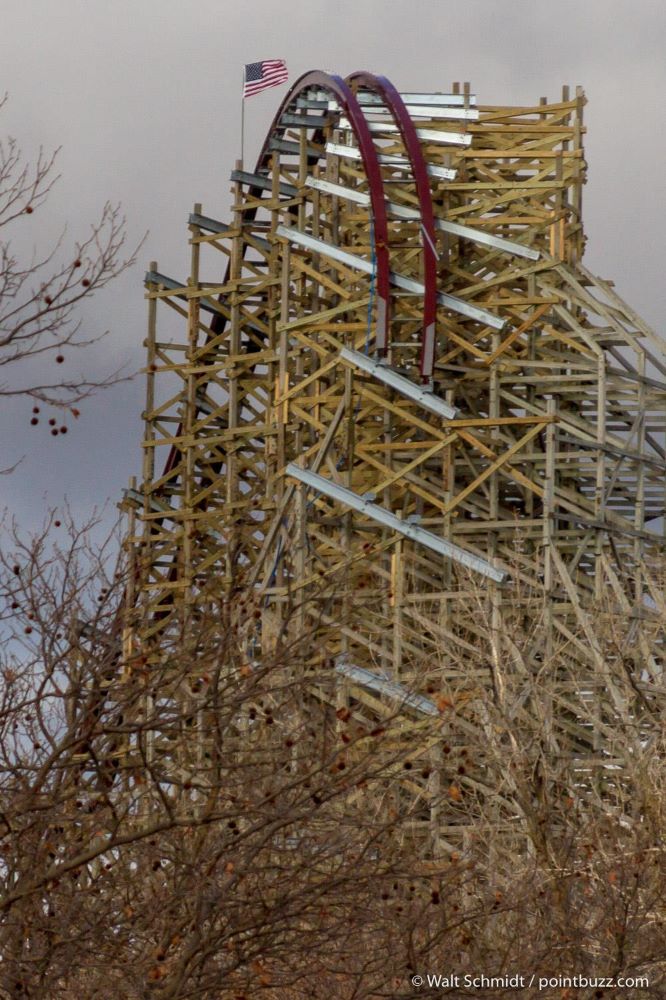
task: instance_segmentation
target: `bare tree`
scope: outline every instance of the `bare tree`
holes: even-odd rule
[[[58,365],[66,363],[71,350],[88,346],[98,339],[83,335],[76,308],[134,263],[138,248],[127,253],[125,220],[119,207],[107,203],[87,238],[67,248],[63,233],[52,248],[41,255],[22,261],[15,249],[18,233],[23,238],[58,180],[56,165],[58,150],[48,155],[41,148],[34,164],[25,160],[15,140],[9,137],[0,141],[0,367],[4,370],[0,388],[0,396],[30,396],[36,401],[59,407],[68,406],[86,397],[94,390],[118,381],[118,372],[100,379],[69,376],[60,368],[55,378],[44,377],[41,371],[31,372],[40,359],[51,358]],[[39,407],[33,409],[33,423],[38,422]],[[1,110],[7,97],[0,100]]]
[[[178,637],[159,662],[121,655],[117,611],[126,581],[89,549],[85,533],[68,521],[48,523],[43,533],[26,542],[16,535],[13,553],[2,556],[4,612],[3,699],[0,709],[0,983],[7,996],[181,997],[255,994],[307,995],[314,972],[322,984],[342,982],[360,937],[383,911],[395,880],[405,878],[414,854],[399,847],[400,811],[376,808],[403,762],[404,750],[391,749],[391,734],[399,716],[389,711],[384,725],[368,733],[347,713],[336,713],[312,702],[309,678],[290,669],[304,648],[285,645],[259,665],[246,662],[241,637],[257,609],[252,596],[220,607],[209,623],[198,622],[195,649]],[[363,963],[352,970],[360,989],[370,973]],[[368,797],[375,788],[378,794],[371,809]]]
[[[516,995],[515,975],[547,981],[540,995],[567,998],[663,996],[666,946],[666,798],[663,733],[657,719],[650,740],[636,739],[635,711],[612,718],[617,750],[631,745],[633,767],[618,784],[613,764],[592,773],[579,758],[559,756],[544,744],[544,720],[538,709],[550,699],[548,676],[566,668],[566,644],[554,648],[525,705],[525,676],[500,657],[501,683],[468,693],[463,679],[430,693],[441,709],[406,734],[405,705],[386,703],[381,722],[369,730],[356,703],[337,708],[333,679],[314,696],[306,665],[317,634],[300,634],[257,663],[247,661],[243,636],[260,611],[255,594],[240,592],[189,631],[164,642],[159,658],[122,652],[118,613],[126,584],[121,567],[88,544],[86,532],[64,518],[29,541],[18,536],[2,557],[3,692],[0,707],[0,997],[99,1000],[196,997],[205,1000],[349,1000],[480,995],[464,976],[493,979],[482,995],[506,1000]],[[628,705],[633,688],[620,656],[630,623],[623,625],[608,605],[596,617],[599,644]],[[489,667],[498,638],[486,597],[479,592],[477,654],[465,664],[473,678]],[[433,805],[450,842],[444,850],[423,846]],[[531,629],[515,621],[506,636],[516,661],[533,640]],[[574,976],[598,980],[640,979],[637,987],[571,986]],[[436,785],[427,746],[441,755]],[[469,736],[481,719],[486,739]],[[644,628],[663,629],[664,621],[654,617]]]

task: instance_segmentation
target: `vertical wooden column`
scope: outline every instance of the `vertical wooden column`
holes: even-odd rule
[[[562,261],[571,261],[571,248],[569,240],[569,235],[571,224],[571,212],[572,204],[563,186],[558,193],[558,197],[560,204],[560,219],[558,224],[559,234],[559,256]],[[561,145],[561,154],[556,160],[556,178],[559,183],[563,183],[565,176],[569,184],[573,172],[571,157],[571,141],[567,138],[563,138]],[[567,84],[562,89],[562,104],[570,104],[570,88]],[[567,116],[567,125],[571,117],[571,112]],[[561,176],[557,176],[558,165]],[[567,192],[571,189],[567,188]]]
[[[228,403],[228,426],[229,436],[227,440],[225,498],[227,507],[228,543],[226,550],[226,586],[232,589],[236,572],[235,555],[241,541],[241,532],[238,522],[240,513],[237,505],[239,500],[238,459],[236,452],[238,442],[233,433],[239,426],[240,414],[239,366],[232,361],[227,367]],[[229,271],[229,277],[234,289],[230,292],[230,324],[229,353],[232,358],[240,356],[241,350],[241,307],[239,289],[243,263],[243,214],[240,208],[242,193],[241,183],[235,182],[232,189],[234,200],[233,231]],[[236,161],[236,168],[240,170],[240,161]]]
[[[449,444],[442,449],[442,498],[448,507],[453,498],[455,489],[455,450],[453,445]],[[443,627],[449,629],[451,622],[451,617],[455,612],[455,603],[447,596],[439,603],[439,620]],[[448,594],[451,590],[453,583],[453,573],[451,560],[442,557],[440,561],[442,586]],[[454,512],[450,512],[444,515],[442,527],[442,535],[447,541],[452,541]],[[455,406],[455,392],[450,388],[445,395],[446,402],[451,406]]]
[[[403,553],[404,543],[401,539],[395,544],[391,557],[390,591],[389,608],[392,612],[391,616],[387,615],[387,621],[391,621],[392,639],[392,674],[398,681],[401,673],[403,652],[403,632],[404,628],[403,611],[405,584],[404,578],[405,568]]]
[[[397,680],[399,676],[402,657],[402,601],[404,566],[402,541],[398,543],[384,555],[384,565],[388,574],[388,587],[383,587],[384,596],[381,613],[386,623],[391,623],[390,633],[387,628],[381,637],[383,656],[383,669]],[[393,424],[391,412],[387,408],[383,413],[384,429],[383,437],[385,446],[383,459],[385,467],[392,471],[394,466],[393,450],[391,446],[393,438],[392,428]],[[384,489],[381,501],[386,509],[393,510],[392,491],[391,485]],[[385,528],[382,532],[382,541],[386,540],[389,533]],[[396,515],[401,516],[400,510],[395,510]]]
[[[291,250],[288,242],[275,239],[273,243],[270,261],[272,275],[280,277],[279,286],[273,283],[271,295],[275,316],[270,319],[271,337],[276,359],[267,368],[267,384],[266,417],[275,433],[267,436],[266,453],[266,499],[271,501],[271,517],[276,517],[283,504],[287,487],[284,476],[289,447],[288,434],[289,404],[285,397],[289,387],[289,332],[287,328],[290,316],[290,274]],[[287,601],[281,597],[275,596],[263,602],[261,612],[261,637],[262,654],[269,655],[273,651],[288,612]],[[272,545],[267,555],[266,580],[270,590],[279,590],[287,585],[288,577],[285,568],[285,536],[282,524],[277,524]],[[282,518],[283,523],[291,512],[288,508]]]
[[[488,409],[490,418],[498,418],[500,414],[499,369],[498,362],[493,362],[489,374]],[[490,477],[489,486],[489,517],[492,522],[499,519],[499,490],[498,473],[496,472]],[[497,545],[497,532],[491,529],[488,540],[489,554],[495,557]],[[497,451],[500,446],[499,429],[496,425],[491,428],[491,436],[493,450]],[[494,354],[499,348],[501,337],[495,333],[492,338],[492,349]]]
[[[345,367],[344,378],[344,396],[345,454],[346,468],[343,477],[344,484],[348,489],[353,489],[353,459],[355,440],[353,405],[353,377],[351,369]],[[341,584],[343,592],[341,611],[343,624],[347,625],[352,611],[354,598],[351,573],[345,573],[345,578]],[[347,511],[342,516],[342,539],[343,551],[348,554],[351,550],[352,536],[352,511]],[[347,655],[349,650],[349,637],[344,631],[341,636],[341,655]]]
[[[489,583],[489,596],[491,607],[491,614],[490,618],[494,692],[497,703],[500,707],[504,704],[505,688],[503,673],[502,640],[503,633],[501,603],[503,598],[498,584]],[[494,361],[489,374],[489,417],[497,419],[500,414],[499,372],[498,363]],[[496,524],[499,519],[499,472],[495,471],[489,481],[489,519]],[[498,530],[492,527],[488,533],[488,556],[491,563],[496,563],[498,543]],[[495,426],[491,431],[492,448],[497,453],[501,447],[499,428]],[[492,340],[493,355],[499,348],[501,337],[494,333]]]
[[[264,456],[266,464],[265,481],[265,515],[275,510],[283,489],[279,475],[281,469],[284,465],[284,426],[278,419],[277,401],[282,393],[280,361],[281,345],[286,334],[281,325],[288,321],[288,277],[285,290],[283,250],[288,253],[288,244],[283,244],[274,238],[278,215],[274,209],[271,214],[271,246],[268,262],[268,270],[273,279],[267,291],[267,324],[269,329],[267,344],[270,359],[267,364],[267,375],[263,387],[266,394],[265,412],[267,421],[275,425],[276,433],[266,434],[264,444]],[[279,436],[283,445],[277,444]],[[278,274],[282,278],[278,285]]]
[[[639,459],[637,469],[636,495],[634,513],[634,527],[637,533],[634,542],[633,560],[634,564],[634,599],[638,607],[642,603],[643,593],[643,558],[644,542],[642,536],[645,526],[645,484],[646,476],[645,463]],[[639,455],[643,455],[645,450],[646,428],[645,430],[646,416],[645,353],[640,351],[637,358],[637,369],[639,377],[637,405],[638,403],[636,445],[636,449]]]
[[[277,430],[277,460],[278,472],[282,471],[287,463],[286,441],[288,413],[288,402],[282,402],[289,388],[289,336],[287,328],[290,310],[290,260],[291,250],[288,242],[283,242],[282,247],[280,297],[280,312],[277,383],[275,389],[276,404],[275,411]],[[284,480],[280,474],[277,483],[277,492],[276,501],[279,506],[284,494]]]
[[[199,228],[191,225],[191,258],[188,288],[190,292],[188,302],[185,401],[182,423],[183,442],[181,446],[184,467],[182,539],[182,577],[184,585],[182,607],[182,629],[186,642],[191,624],[191,614],[194,601],[194,565],[194,536],[196,524],[194,511],[196,451],[195,426],[197,417],[197,377],[194,373],[195,355],[197,350],[199,330],[199,263],[200,259]],[[194,215],[201,215],[201,204],[194,204]]]
[[[142,487],[144,500],[143,509],[144,526],[141,545],[140,582],[145,585],[150,584],[151,569],[157,558],[157,553],[153,551],[154,535],[154,523],[150,516],[152,512],[150,504],[152,493],[151,487],[154,479],[155,453],[154,443],[155,439],[154,427],[156,354],[157,300],[153,297],[149,297],[148,314],[148,329],[145,343],[147,354],[146,379],[146,407],[144,413],[144,429],[142,473],[143,481]],[[147,764],[151,764],[154,753],[154,734],[147,727],[144,748]],[[143,699],[144,720],[149,721],[153,713],[153,698],[148,692]],[[160,652],[158,646],[154,652],[148,648],[141,650],[148,663],[153,663],[159,659]],[[151,261],[148,269],[153,272],[157,271],[157,262]],[[143,799],[145,808],[149,809],[149,803]],[[146,598],[150,597],[150,591],[146,589]],[[155,609],[150,608],[154,615]],[[147,614],[147,608],[142,610]]]
[[[540,331],[533,327],[529,330],[527,344],[527,358],[531,363],[536,359],[538,339],[540,335]],[[531,490],[527,490],[525,498],[525,516],[530,519],[534,518],[535,496]],[[528,412],[534,412],[537,392],[535,384],[531,383],[526,388],[526,392],[528,407]],[[528,280],[528,291],[531,296],[537,296],[536,276],[532,274]],[[533,463],[528,463],[526,471],[529,477],[534,480],[535,474],[535,467]]]
[[[122,679],[127,679],[131,673],[131,662],[133,658],[136,644],[136,626],[137,572],[138,568],[137,561],[138,541],[136,535],[136,509],[134,503],[129,503],[124,508],[127,520],[127,526],[124,542],[126,557],[125,569],[126,573],[123,606],[122,631]],[[134,494],[137,485],[136,477],[131,477],[129,483],[129,488]]]
[[[575,90],[576,100],[576,106],[574,120],[574,137],[573,146],[576,153],[576,159],[574,165],[574,183],[572,193],[572,204],[576,229],[575,237],[571,242],[571,250],[570,263],[574,266],[582,260],[584,250],[583,209],[583,184],[585,177],[585,163],[583,157],[583,110],[585,103],[584,89],[578,85]]]
[[[552,422],[546,425],[546,434],[545,475],[543,501],[543,570],[544,600],[543,623],[545,638],[543,650],[543,664],[546,668],[544,675],[552,686],[556,684],[556,679],[553,675],[554,630],[554,559],[553,555],[554,535],[554,522],[556,458],[556,424]],[[541,712],[544,723],[544,744],[552,748],[556,745],[554,730],[554,712],[553,697],[545,690],[541,696]],[[557,401],[551,397],[547,402],[547,415],[551,418],[555,417],[557,410]]]
[[[545,598],[544,621],[546,640],[544,655],[549,659],[552,654],[554,568],[552,554],[552,548],[554,540],[554,502],[556,433],[555,422],[546,425],[546,435],[545,476],[543,502],[543,532],[542,536],[543,552],[543,578]],[[551,398],[547,400],[547,415],[552,418],[556,415],[557,405],[555,399]]]
[[[597,442],[599,446],[596,458],[595,507],[595,519],[600,526],[603,522],[605,517],[606,461],[605,449],[606,433],[607,394],[606,381],[606,364],[604,354],[600,353],[598,358],[597,393]],[[595,532],[595,600],[600,601],[604,591],[603,554],[605,532],[602,527],[598,527]]]
[[[442,789],[443,785],[442,776],[444,769],[444,756],[441,742],[437,742],[430,748],[429,755],[431,772],[428,779],[428,794],[430,802],[430,852],[433,858],[438,858],[442,853],[443,849],[441,833],[442,819]]]
[[[146,349],[146,394],[145,399],[142,466],[143,520],[142,538],[140,544],[141,553],[139,563],[139,588],[144,589],[144,596],[148,602],[150,596],[149,586],[152,568],[157,558],[157,553],[153,551],[155,530],[153,521],[151,504],[155,465],[155,431],[154,427],[156,356],[157,302],[155,297],[149,294],[147,335],[144,345]],[[156,273],[158,265],[156,261],[151,261],[148,269]]]
[[[284,478],[284,469],[287,463],[287,438],[289,407],[288,402],[283,400],[289,388],[289,333],[287,327],[290,314],[290,260],[291,250],[287,241],[277,245],[281,249],[280,270],[280,299],[279,306],[277,378],[274,391],[275,395],[274,416],[276,427],[276,463],[277,475],[274,492],[276,509],[280,509],[285,495],[286,486]],[[281,528],[277,530],[273,559],[274,587],[279,588],[284,587],[286,582],[284,545],[285,541]],[[283,618],[287,611],[285,602],[275,601],[272,615],[265,611],[263,617],[264,647],[268,649],[269,635],[277,634],[279,627],[278,620]]]
[[[299,156],[298,183],[299,191],[303,190],[308,174],[307,132],[306,129],[301,129],[299,135]],[[301,197],[298,207],[298,227],[301,231],[305,228],[306,214],[305,198]]]
[[[305,487],[300,483],[296,485],[295,498],[295,540],[296,546],[294,564],[295,577],[300,582],[305,580],[307,569],[307,505]],[[302,191],[308,173],[307,150],[307,131],[301,128],[299,135],[299,155],[298,178],[299,186]],[[304,636],[306,627],[306,608],[305,593],[301,590],[301,598],[298,602],[298,607],[295,624],[299,634]],[[308,302],[308,276],[302,271],[298,279],[298,297],[300,302]],[[304,372],[304,348],[299,348],[296,364],[295,378],[297,382],[302,379]],[[295,454],[301,454],[310,441],[306,441],[299,425],[295,438]],[[298,226],[302,231],[306,226],[305,203],[302,198],[297,211]],[[315,379],[307,388],[307,394],[318,393],[318,383]],[[309,349],[308,354],[312,363],[316,363],[316,353]]]
[[[559,153],[555,159],[555,180],[559,186],[555,196],[555,208],[553,212],[553,222],[551,226],[550,249],[551,256],[560,261],[565,259],[564,229],[565,225],[564,210],[564,190],[562,184],[564,177],[564,165],[563,158]]]

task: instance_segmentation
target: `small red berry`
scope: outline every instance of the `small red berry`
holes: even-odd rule
[[[60,427],[60,433],[64,434],[67,433],[68,428],[64,425]]]
[[[54,522],[54,526],[59,527],[61,526],[61,521],[59,520],[55,520]]]
[[[80,416],[80,411],[76,408],[71,408],[71,412],[74,417],[77,418]]]
[[[32,411],[34,414],[38,414],[40,412],[40,408],[36,406],[34,407],[33,407]]]
[[[33,417],[30,421],[31,425],[36,425],[40,422],[39,421],[37,417]]]
[[[58,434],[58,430],[55,428],[54,427],[51,431],[51,433],[53,436],[57,436]]]
[[[81,266],[81,260],[77,258],[74,262],[73,265],[74,268],[77,268]]]
[[[49,421],[48,420],[50,426],[55,426],[56,422],[56,419],[54,418],[50,418]]]
[[[33,630],[31,626],[27,626],[24,630],[25,634],[31,634]]]
[[[53,301],[52,297],[48,296],[45,296],[44,301],[47,305],[51,305]]]
[[[57,355],[55,359],[57,363],[63,363],[64,361],[64,356],[59,354],[60,355]]]
[[[32,214],[33,212],[33,208],[30,206],[26,206],[25,210],[26,214]]]
[[[90,285],[90,280],[86,278],[84,278],[81,283],[83,287],[89,287]]]

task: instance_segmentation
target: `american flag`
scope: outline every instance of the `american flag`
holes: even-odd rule
[[[272,59],[245,65],[244,79],[243,98],[253,95],[263,90],[280,84],[288,80],[287,67],[285,61],[280,59]]]

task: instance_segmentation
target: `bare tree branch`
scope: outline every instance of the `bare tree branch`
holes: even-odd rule
[[[45,202],[58,179],[55,168],[58,150],[48,156],[41,148],[34,164],[25,161],[14,139],[10,137],[0,143],[0,238],[0,367],[8,373],[0,385],[0,397],[27,396],[53,406],[63,407],[84,399],[97,389],[113,385],[127,377],[121,368],[97,379],[73,375],[46,380],[42,376],[30,379],[31,364],[44,356],[50,356],[59,364],[67,363],[72,350],[90,346],[106,335],[82,336],[77,312],[80,305],[133,265],[142,242],[132,250],[127,250],[126,221],[119,206],[107,203],[87,238],[66,248],[66,233],[62,234],[51,249],[40,257],[22,263],[13,249],[12,237],[17,224],[26,225]]]

